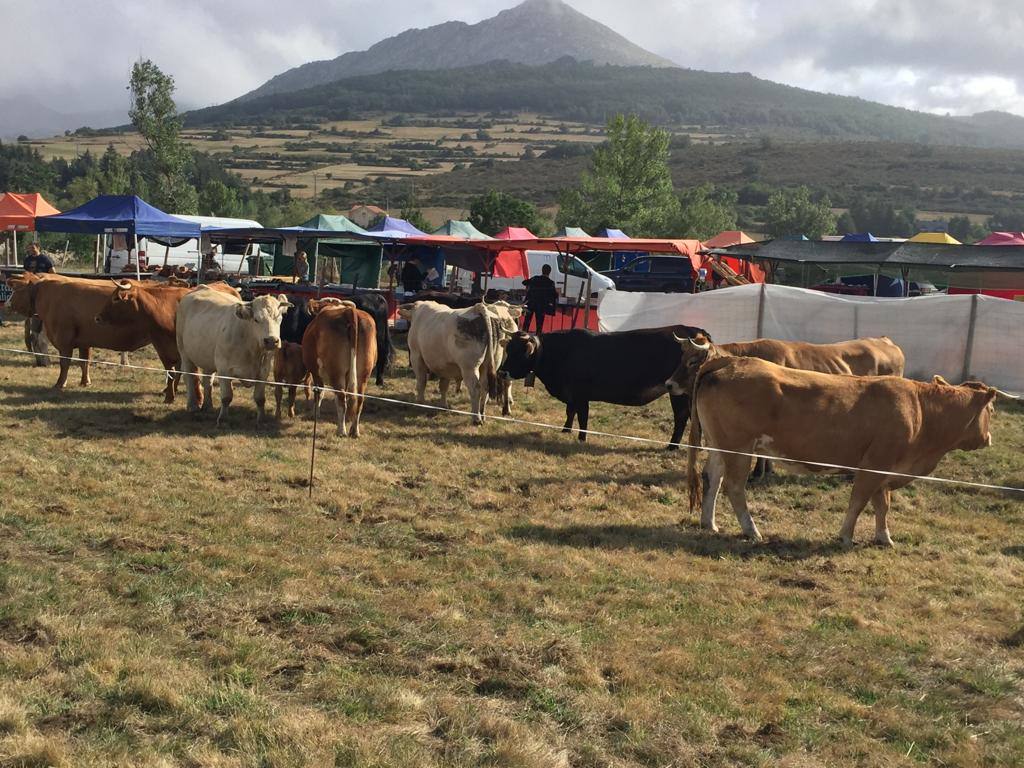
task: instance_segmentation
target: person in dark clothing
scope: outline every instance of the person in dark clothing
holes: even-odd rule
[[[403,290],[408,293],[417,293],[421,291],[423,287],[424,274],[421,269],[421,264],[418,257],[413,257],[406,262],[401,271],[401,282],[403,286]]]
[[[550,277],[551,269],[550,265],[545,264],[542,268],[542,274],[523,281],[526,291],[525,303],[526,309],[523,329],[529,333],[531,319],[535,318],[537,334],[543,333],[544,316],[554,314],[558,296],[556,285]]]
[[[26,273],[54,273],[54,265],[52,261],[49,257],[42,253],[37,243],[31,243],[28,248],[28,252],[23,261],[23,268]]]

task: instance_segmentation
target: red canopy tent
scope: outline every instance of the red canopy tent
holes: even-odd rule
[[[976,244],[978,245],[1011,246],[1024,246],[1024,232],[993,232],[988,236]]]
[[[496,256],[493,268],[493,275],[497,277],[512,278],[519,277],[530,278],[528,261],[525,250],[501,250]],[[504,241],[515,240],[525,240],[536,239],[535,235],[525,228],[517,227],[507,227],[495,235],[495,239]]]
[[[35,219],[39,216],[44,216],[61,213],[51,205],[38,193],[21,194],[17,193],[6,193],[0,196],[0,230],[11,232],[14,245],[12,253],[14,261],[17,262],[17,232],[35,231]]]
[[[736,273],[742,276],[751,282],[765,283],[765,274],[763,269],[750,261],[738,259],[733,257],[721,256],[720,260]],[[752,243],[756,241],[741,230],[724,231],[704,242],[705,248],[724,248],[741,244]]]

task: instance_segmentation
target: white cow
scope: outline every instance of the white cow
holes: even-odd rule
[[[176,337],[183,372],[217,374],[220,389],[221,403],[217,423],[221,425],[233,397],[233,379],[269,380],[275,352],[281,346],[280,327],[285,310],[292,306],[285,296],[261,296],[247,303],[236,296],[219,292],[204,285],[181,299],[176,312]],[[265,415],[265,385],[257,382],[254,386],[254,398],[258,409],[257,427]],[[212,381],[210,377],[203,377],[204,399],[202,410],[209,410],[212,404]],[[198,386],[188,386],[188,410],[193,413],[200,408],[197,401]]]
[[[421,301],[399,308],[399,314],[411,323],[408,338],[411,363],[417,379],[417,402],[424,403],[427,378],[432,373],[438,376],[442,407],[448,408],[447,391],[452,380],[462,380],[466,384],[473,414],[473,424],[483,424],[488,396],[498,397],[502,390],[502,383],[498,370],[501,364],[505,344],[517,329],[516,321],[522,309],[502,303],[495,305],[480,304],[464,309],[453,309],[431,301]]]

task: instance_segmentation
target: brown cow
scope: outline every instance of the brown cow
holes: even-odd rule
[[[352,302],[344,301],[324,302],[312,300],[308,304],[309,311],[314,316],[304,334],[302,342],[303,361],[312,374],[314,386],[323,387],[325,382],[336,391],[338,436],[359,437],[359,421],[368,379],[376,363],[377,353],[375,322],[369,314],[356,308]],[[314,393],[314,407],[317,415],[325,392],[321,389]]]
[[[66,277],[33,278],[25,277],[10,283],[14,289],[11,299],[11,308],[23,315],[39,315],[45,333],[60,355],[60,372],[55,387],[62,390],[65,386],[74,349],[78,347],[82,372],[81,386],[90,384],[89,365],[92,347],[124,352],[137,350],[149,343],[148,333],[135,327],[99,326],[94,321],[95,315],[102,309],[110,293],[109,282]]]
[[[274,380],[280,384],[275,387],[276,418],[280,419],[284,385],[288,385],[288,416],[295,418],[295,403],[297,390],[301,387],[305,395],[305,399],[308,405],[311,392],[310,387],[311,375],[303,360],[302,344],[292,342],[282,341],[282,347],[276,351],[273,370]]]
[[[94,317],[94,323],[116,327],[141,329],[146,334],[154,347],[165,369],[170,374],[164,392],[166,403],[173,403],[180,375],[180,357],[177,346],[175,326],[176,311],[181,298],[194,289],[185,284],[164,284],[153,281],[140,282],[114,281],[114,288],[111,293],[109,283],[105,287],[108,292],[107,301]],[[210,283],[209,288],[239,297],[238,291],[225,283]],[[188,384],[198,390],[198,381],[193,381]]]
[[[26,293],[21,293],[17,300],[8,302],[7,307],[10,311],[24,316],[24,338],[26,349],[33,353],[35,365],[40,368],[50,365],[49,344],[44,332],[41,319],[34,313],[34,309],[28,301]],[[23,273],[22,275],[9,277],[6,283],[12,291],[29,283],[42,279],[61,279],[62,276],[52,273]]]
[[[851,544],[857,517],[870,500],[875,510],[875,542],[885,546],[893,545],[886,522],[891,491],[909,484],[914,476],[929,475],[948,451],[981,449],[991,444],[990,423],[997,390],[975,381],[955,387],[937,377],[934,383],[917,382],[894,376],[865,377],[827,374],[785,368],[759,359],[726,357],[707,362],[698,372],[694,386],[688,472],[691,509],[702,504],[701,526],[715,531],[715,503],[722,482],[744,533],[757,540],[761,538],[746,506],[746,482],[751,453],[764,452],[795,463],[798,470],[829,474],[855,468],[852,493],[840,536],[845,544]],[[706,467],[710,479],[703,500],[695,462],[703,431],[709,448],[737,453],[710,452]],[[751,403],[769,404],[761,408],[750,408]]]

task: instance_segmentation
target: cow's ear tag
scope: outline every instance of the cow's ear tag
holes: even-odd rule
[[[528,388],[534,387],[536,378],[536,374],[531,370],[525,377],[524,382],[524,386]]]

